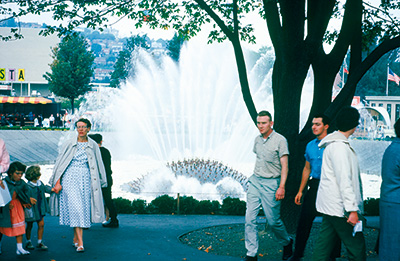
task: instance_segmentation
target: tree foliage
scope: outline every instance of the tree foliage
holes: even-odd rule
[[[113,87],[117,87],[121,84],[125,82],[129,75],[134,75],[134,70],[132,62],[132,56],[135,55],[135,51],[139,48],[148,49],[150,48],[147,35],[138,35],[127,38],[122,51],[119,52],[117,60],[114,66],[114,70],[111,75],[111,79],[110,86]]]
[[[178,61],[180,56],[180,52],[183,44],[184,42],[184,37],[175,33],[172,39],[168,41],[167,50],[168,48],[168,54],[174,61]]]
[[[88,49],[88,45],[84,38],[77,34],[72,34],[63,38],[58,46],[52,50],[53,61],[50,65],[51,72],[47,72],[43,77],[49,82],[50,90],[58,96],[64,97],[70,100],[72,112],[74,109],[74,100],[80,96],[91,90],[90,79],[93,75],[93,68],[94,56]]]

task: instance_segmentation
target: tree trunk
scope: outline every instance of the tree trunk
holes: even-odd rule
[[[294,198],[297,193],[303,167],[304,167],[304,154],[305,142],[299,139],[300,106],[302,89],[310,65],[305,58],[297,62],[293,55],[289,57],[292,59],[285,59],[277,56],[274,66],[272,81],[274,100],[274,129],[287,138],[290,153],[289,160],[289,173],[285,188],[285,197],[282,203],[281,212],[281,216],[289,233],[294,233],[296,228],[298,216],[297,214],[300,209],[294,202]]]

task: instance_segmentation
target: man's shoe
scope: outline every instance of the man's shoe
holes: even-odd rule
[[[282,261],[283,260],[287,260],[292,256],[293,252],[292,247],[293,249],[293,240],[294,239],[290,238],[290,243],[286,246],[284,246],[283,251]]]
[[[27,243],[25,246],[26,249],[30,250],[34,250],[35,249],[32,243],[30,241],[28,242]]]
[[[249,256],[247,256],[242,260],[245,261],[257,261],[257,255],[253,257]]]
[[[42,243],[40,243],[35,247],[37,248],[44,251],[48,250],[48,247]]]
[[[111,222],[101,225],[104,227],[111,228],[118,228],[119,226],[119,221],[116,219],[112,220],[111,221]]]
[[[301,261],[301,258],[298,257],[294,255],[293,255],[287,260],[290,261]]]

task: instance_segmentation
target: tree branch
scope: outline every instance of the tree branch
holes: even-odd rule
[[[222,31],[223,31],[230,41],[233,41],[234,39],[234,35],[232,31],[226,26],[224,22],[210,7],[204,0],[195,0],[193,1],[197,2],[200,7],[205,11],[206,11],[209,16],[215,21]]]

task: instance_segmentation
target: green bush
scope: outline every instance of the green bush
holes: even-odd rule
[[[133,213],[136,214],[145,214],[147,213],[146,208],[146,201],[141,199],[137,199],[132,201],[132,205]]]
[[[199,201],[195,199],[191,196],[187,197],[188,196],[183,196],[181,197],[180,198],[180,214],[199,214],[195,212],[199,203]]]
[[[379,200],[381,199],[371,198],[366,198],[368,199],[364,200],[364,215],[367,216],[379,216]]]
[[[132,203],[130,200],[122,198],[123,197],[119,197],[115,199],[113,199],[117,212],[123,214],[132,214],[133,212],[133,208]]]
[[[171,197],[167,195],[163,195],[156,198],[150,203],[153,206],[149,208],[151,209],[154,207],[153,211],[155,211],[154,214],[169,214],[174,213],[176,208],[174,207],[176,206],[174,198]]]
[[[222,212],[227,215],[245,215],[246,207],[246,202],[239,200],[241,199],[228,197],[223,200],[223,201],[221,209]]]
[[[198,204],[195,211],[196,214],[207,214],[207,215],[211,214],[215,214],[219,212],[220,204],[218,201],[215,201],[203,200],[198,203]]]

